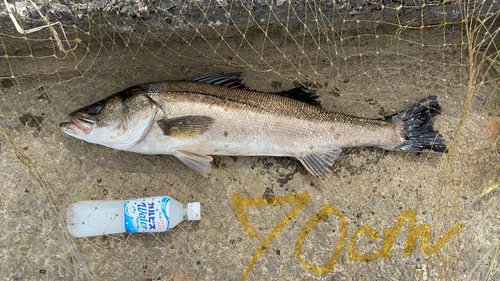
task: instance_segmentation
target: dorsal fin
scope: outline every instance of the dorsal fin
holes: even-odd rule
[[[239,77],[242,72],[229,73],[225,74],[224,72],[220,72],[207,75],[201,75],[201,74],[185,79],[185,81],[196,82],[217,85],[237,89],[247,90],[247,88]]]
[[[185,81],[193,82],[197,82],[216,85],[237,89],[249,90],[242,81],[239,77],[242,72],[229,73],[225,74],[224,72],[218,72],[213,74],[205,75],[201,75],[201,74],[185,79]],[[280,92],[274,94],[280,95],[286,97],[300,101],[316,106],[321,107],[321,102],[318,100],[319,96],[317,95],[315,90],[304,87],[300,87],[289,90]]]
[[[319,96],[317,95],[315,90],[307,88],[308,87],[299,87],[293,89],[281,92],[275,93],[275,94],[283,96],[300,101],[316,106],[321,107],[321,102],[318,100]]]

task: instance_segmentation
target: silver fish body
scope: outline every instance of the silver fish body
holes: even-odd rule
[[[198,76],[180,82],[160,82],[132,87],[96,104],[102,108],[96,115],[95,104],[72,113],[75,122],[64,123],[60,125],[66,133],[90,142],[97,143],[117,149],[146,154],[171,154],[207,178],[210,171],[210,155],[275,156],[289,156],[298,158],[314,176],[326,177],[328,169],[344,147],[372,146],[392,150],[445,152],[446,148],[443,138],[432,130],[431,121],[433,116],[439,114],[439,106],[432,96],[387,120],[376,120],[354,117],[328,111],[318,106],[317,97],[313,91],[305,88],[299,88],[281,93],[264,93],[245,90],[238,77],[239,73],[231,74],[218,74]],[[109,135],[90,136],[94,130],[108,131]],[[115,113],[114,117],[98,116],[109,114],[112,109]],[[119,128],[120,133],[111,133]]]

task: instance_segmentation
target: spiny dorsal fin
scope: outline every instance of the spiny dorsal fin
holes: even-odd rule
[[[335,147],[323,152],[305,153],[301,155],[296,157],[315,178],[319,176],[324,179],[327,177],[327,172],[330,171],[329,166],[330,168],[333,164],[334,159],[340,155],[341,149]]]
[[[201,75],[201,74],[185,79],[185,81],[196,82],[217,85],[237,89],[247,90],[247,88],[239,77],[242,72],[229,73],[225,74],[224,72],[220,72],[207,75]]]
[[[315,90],[307,88],[308,87],[299,87],[293,89],[281,92],[275,93],[275,94],[283,96],[300,101],[316,106],[321,107],[321,102],[318,100],[319,96],[317,95]]]
[[[162,130],[164,135],[177,138],[182,138],[193,137],[205,133],[215,121],[212,117],[207,116],[189,115],[191,116],[186,116],[168,119],[164,119],[157,121],[158,124]]]
[[[207,75],[198,75],[185,79],[185,81],[196,82],[217,85],[236,89],[249,90],[243,83],[239,77],[242,72],[238,72],[225,74],[224,72],[220,72]],[[304,87],[300,87],[281,92],[273,93],[279,95],[286,97],[307,103],[316,106],[321,107],[321,102],[318,100],[319,96],[317,95],[315,90]]]

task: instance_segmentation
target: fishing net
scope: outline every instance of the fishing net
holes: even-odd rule
[[[298,279],[343,280],[449,280],[500,280],[500,270],[496,261],[499,244],[499,199],[495,186],[500,169],[497,144],[500,128],[497,109],[500,68],[499,1],[345,0],[326,1],[244,0],[86,1],[4,0],[0,4],[0,169],[1,173],[0,277],[6,280],[230,280],[294,280]],[[118,151],[66,136],[59,127],[70,112],[136,84],[158,81],[173,81],[221,71],[240,72],[248,88],[272,93],[305,85],[316,90],[325,109],[359,117],[378,118],[392,115],[431,95],[437,96],[443,112],[435,118],[434,127],[445,137],[449,150],[447,154],[389,152],[375,147],[345,149],[326,180],[312,177],[298,161],[287,157],[214,157],[210,179],[204,179],[172,156],[143,155]],[[168,194],[183,203],[201,201],[202,221],[184,222],[168,232],[152,234],[118,234],[75,239],[66,230],[66,211],[69,204],[82,200],[120,200]]]

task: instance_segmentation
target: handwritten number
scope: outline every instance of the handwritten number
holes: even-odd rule
[[[262,253],[283,228],[292,220],[309,201],[310,197],[308,192],[300,193],[282,196],[270,197],[246,197],[242,198],[239,193],[232,194],[233,207],[242,225],[250,239],[257,241],[258,237],[245,212],[244,207],[249,206],[276,206],[288,204],[297,203],[290,212],[287,213],[265,238],[254,253],[250,261],[242,275],[241,279],[244,280],[247,278],[253,267]]]
[[[340,258],[342,254],[345,245],[347,233],[347,225],[346,221],[341,213],[330,205],[324,205],[321,210],[308,221],[302,228],[299,233],[297,240],[296,239],[295,252],[296,256],[301,263],[308,269],[313,272],[319,274],[326,274],[331,272],[336,265]],[[302,248],[305,240],[309,233],[313,230],[316,225],[331,214],[338,216],[341,221],[341,229],[339,238],[336,246],[330,258],[326,264],[322,266],[315,266],[311,265],[302,259]]]

